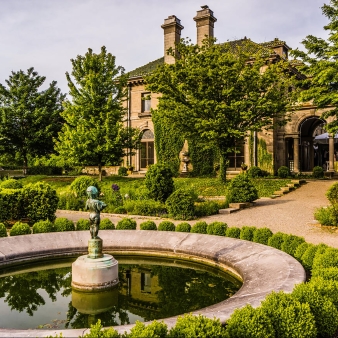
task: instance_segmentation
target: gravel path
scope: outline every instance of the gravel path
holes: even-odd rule
[[[332,180],[322,181],[313,181],[309,181],[294,191],[275,199],[263,198],[256,201],[254,207],[246,209],[230,214],[221,214],[205,217],[198,220],[204,220],[208,223],[215,221],[224,221],[230,226],[234,226],[241,227],[245,225],[270,228],[274,233],[279,231],[304,237],[307,242],[316,244],[321,243],[325,243],[333,247],[338,248],[338,229],[334,229],[326,227],[321,227],[314,219],[314,213],[317,208],[330,205],[325,195],[330,186],[336,182]],[[74,221],[83,218],[88,218],[88,212],[80,212],[57,210],[56,217],[66,217]],[[152,219],[158,224],[164,219],[142,216],[133,216],[127,215],[137,221],[138,225],[145,220]],[[127,216],[113,214],[102,213],[100,218],[110,218],[115,224],[122,218]],[[190,221],[191,225],[197,221]],[[182,221],[174,221],[176,224]]]

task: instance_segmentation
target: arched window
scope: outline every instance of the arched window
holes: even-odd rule
[[[140,168],[141,170],[145,170],[149,165],[154,164],[154,135],[152,131],[148,129],[143,132],[141,140],[140,157]]]

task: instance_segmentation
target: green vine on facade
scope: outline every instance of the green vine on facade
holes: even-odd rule
[[[267,145],[264,139],[258,138],[257,143],[257,159],[258,165],[261,169],[266,171],[272,174],[274,173],[274,167],[273,158],[272,154],[268,152],[267,147]]]

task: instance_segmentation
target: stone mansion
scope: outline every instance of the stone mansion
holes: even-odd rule
[[[293,173],[312,171],[313,167],[319,165],[329,171],[334,171],[335,145],[333,137],[324,137],[324,127],[326,122],[321,118],[321,112],[309,103],[304,103],[297,111],[292,114],[291,120],[285,126],[272,130],[259,132],[251,136],[251,144],[247,139],[230,157],[230,171],[238,171],[242,163],[253,165],[257,165],[261,168],[275,173],[280,166],[288,166]],[[180,21],[176,16],[172,15],[165,19],[162,26],[164,37],[164,56],[132,71],[128,80],[127,123],[129,127],[138,127],[142,134],[141,147],[136,154],[125,159],[124,165],[133,167],[134,171],[142,172],[147,170],[147,166],[157,162],[156,156],[154,128],[151,113],[151,108],[156,109],[158,102],[158,94],[152,94],[150,99],[146,90],[143,76],[155,69],[156,66],[162,63],[174,63],[174,58],[165,52],[180,40],[183,27]],[[217,20],[212,10],[206,6],[202,6],[193,19],[196,23],[197,43],[200,45],[205,36],[214,37],[214,27]],[[271,57],[279,59],[288,59],[288,53],[290,49],[286,43],[276,38],[271,41],[256,44],[271,50]],[[182,146],[182,150],[188,151],[188,145],[186,141]],[[323,136],[320,140],[314,138],[319,135]]]

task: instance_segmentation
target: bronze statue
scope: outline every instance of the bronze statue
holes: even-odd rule
[[[88,196],[86,203],[85,209],[90,211],[89,220],[90,218],[90,230],[91,238],[93,239],[98,238],[99,227],[100,223],[100,211],[104,209],[107,205],[105,203],[97,199],[98,195],[98,190],[97,188],[93,186],[89,186],[86,191]]]

